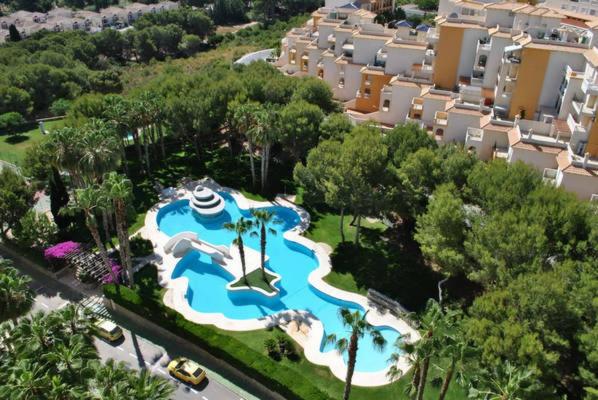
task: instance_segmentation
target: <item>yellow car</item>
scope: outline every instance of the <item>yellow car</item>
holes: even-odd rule
[[[183,381],[191,384],[196,385],[200,383],[206,378],[206,374],[204,370],[199,365],[193,361],[183,357],[179,357],[170,361],[168,365],[168,370],[170,374],[179,379]]]
[[[123,336],[123,332],[121,328],[113,322],[109,320],[104,319],[100,319],[95,322],[94,327],[95,331],[97,335],[109,341],[115,341],[119,339]]]

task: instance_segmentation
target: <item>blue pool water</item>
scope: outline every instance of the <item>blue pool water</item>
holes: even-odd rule
[[[268,207],[279,223],[270,225],[278,234],[270,234],[267,242],[268,268],[283,276],[277,286],[281,292],[274,298],[268,298],[256,292],[231,292],[225,287],[233,278],[229,273],[216,264],[212,264],[210,257],[197,251],[190,252],[180,260],[173,272],[172,278],[187,277],[189,282],[187,297],[192,308],[203,313],[221,313],[230,318],[239,320],[261,318],[287,309],[306,310],[313,314],[323,323],[326,335],[333,333],[340,337],[347,337],[348,333],[339,319],[338,312],[340,307],[363,310],[358,304],[337,299],[319,291],[308,283],[308,275],[318,266],[317,259],[310,250],[300,244],[283,239],[283,233],[300,223],[300,216],[292,209],[279,206]],[[203,239],[215,245],[230,245],[235,237],[234,233],[221,228],[225,222],[233,222],[242,217],[253,219],[248,210],[240,210],[231,195],[222,192],[226,205],[224,213],[219,217],[212,220],[200,219],[190,208],[187,200],[176,201],[162,208],[157,215],[160,230],[170,236],[185,231],[195,232]],[[381,352],[373,348],[371,341],[368,336],[360,340],[356,370],[363,372],[371,372],[383,370],[387,365],[387,360],[394,349],[392,345],[400,335],[396,330],[386,327],[377,327],[387,340],[386,348]],[[259,251],[259,238],[248,235],[244,237],[245,245]],[[321,352],[334,351],[333,345],[325,344],[323,339]]]

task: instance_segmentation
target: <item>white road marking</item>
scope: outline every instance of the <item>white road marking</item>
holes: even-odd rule
[[[148,366],[151,366],[152,364],[145,360],[144,359],[144,363]]]
[[[202,399],[204,400],[208,400],[208,398],[204,396],[202,396]]]
[[[192,388],[189,389],[195,394],[198,394],[198,392]]]
[[[130,356],[136,359],[137,359],[137,356],[136,355],[132,353],[128,353]]]
[[[166,375],[166,372],[165,371],[161,369],[157,369],[159,372],[165,375]]]
[[[121,351],[125,351],[124,350],[121,346],[117,346],[117,349]]]
[[[61,309],[70,303],[67,301],[66,301],[57,308],[59,309]]]
[[[49,306],[42,302],[41,305],[47,309],[49,309]]]

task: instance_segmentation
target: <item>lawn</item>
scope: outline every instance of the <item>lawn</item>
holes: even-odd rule
[[[26,150],[34,144],[40,142],[43,137],[37,125],[29,125],[22,131],[15,135],[9,135],[5,133],[0,133],[0,159],[15,164],[20,165],[24,159]],[[63,120],[55,120],[51,121],[45,122],[45,129],[50,130],[58,128],[63,125]]]
[[[232,287],[245,287],[249,286],[250,288],[254,287],[259,288],[269,293],[275,293],[270,284],[277,277],[273,275],[266,272],[267,283],[263,278],[261,269],[257,269],[246,275],[247,282],[243,279],[238,280]]]

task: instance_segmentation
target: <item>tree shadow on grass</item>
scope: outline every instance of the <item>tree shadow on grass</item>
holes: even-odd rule
[[[30,139],[27,135],[17,134],[16,134],[8,137],[5,141],[7,144],[14,145],[22,143]]]
[[[437,283],[442,279],[442,275],[434,271],[425,264],[417,245],[410,236],[396,229],[389,229],[380,235],[380,231],[362,228],[362,242],[360,246],[350,242],[344,242],[339,244],[331,256],[333,270],[340,273],[351,273],[359,288],[372,288],[395,299],[411,311],[418,311],[424,308],[426,302],[429,298],[437,296]]]

